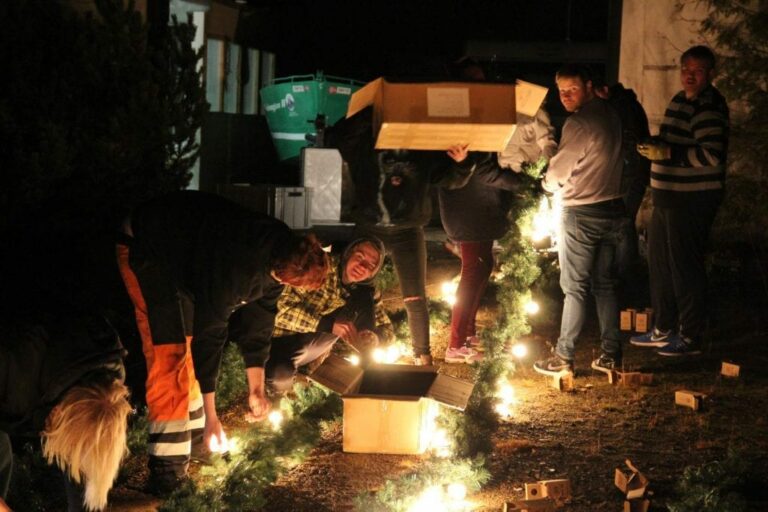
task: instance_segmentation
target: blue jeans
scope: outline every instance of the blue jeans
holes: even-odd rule
[[[578,212],[578,208],[565,207],[562,214],[561,243],[559,251],[560,283],[565,298],[560,331],[556,352],[561,358],[572,361],[575,353],[575,342],[581,331],[586,316],[587,296],[590,289],[595,299],[601,337],[601,349],[606,353],[621,356],[621,339],[619,329],[619,310],[616,296],[617,274],[617,250],[627,232],[626,224],[630,221],[625,217],[606,218],[586,215]]]

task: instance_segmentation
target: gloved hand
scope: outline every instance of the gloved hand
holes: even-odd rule
[[[671,148],[669,144],[662,140],[658,139],[653,139],[651,140],[642,142],[637,144],[637,150],[641,155],[652,161],[668,160],[671,156]]]

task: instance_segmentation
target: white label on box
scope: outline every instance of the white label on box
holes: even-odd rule
[[[304,92],[304,90],[305,90],[303,85],[293,85],[292,87],[292,91],[295,92]]]
[[[429,117],[470,117],[469,88],[427,88],[427,112]]]
[[[350,95],[351,93],[351,89],[350,87],[336,86],[334,91],[330,91],[333,93],[345,95]]]

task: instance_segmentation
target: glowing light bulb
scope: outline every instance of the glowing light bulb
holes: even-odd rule
[[[497,396],[502,399],[503,403],[510,403],[514,401],[515,397],[514,388],[508,384],[503,384],[499,389]]]
[[[272,426],[273,430],[278,430],[280,427],[284,419],[283,415],[279,410],[275,410],[270,412],[268,416],[268,420]]]
[[[539,312],[540,308],[539,304],[536,302],[532,300],[531,300],[525,304],[524,308],[527,314],[532,315],[533,315]]]
[[[386,351],[382,348],[378,347],[373,350],[372,356],[373,360],[377,363],[383,363],[385,360],[386,355]]]
[[[528,353],[528,349],[526,345],[521,343],[515,343],[512,348],[512,352],[513,356],[519,359],[526,357]]]
[[[446,430],[439,428],[431,430],[432,432],[428,445],[434,454],[441,458],[448,457],[452,454],[451,443]]]
[[[461,501],[466,498],[467,490],[465,485],[460,483],[451,483],[447,488],[447,493],[448,497],[455,501]]]
[[[394,363],[399,359],[401,354],[399,345],[389,345],[386,349],[385,357],[384,359],[386,363],[390,364]]]
[[[216,453],[225,453],[229,451],[229,442],[227,438],[226,433],[222,430],[220,437],[215,434],[211,436],[209,443],[209,448],[211,452]]]
[[[505,419],[511,417],[512,413],[510,406],[506,403],[497,403],[494,407],[495,412],[500,416]]]
[[[456,295],[458,284],[456,281],[447,281],[441,284],[441,292],[443,301],[447,303],[452,306],[456,304]]]
[[[360,362],[360,357],[356,354],[351,354],[346,358],[347,362],[348,360],[352,365],[359,366]]]
[[[417,500],[417,501],[413,503],[409,509],[409,512],[430,512],[443,509],[443,491],[441,486],[435,486],[431,486],[424,490]]]

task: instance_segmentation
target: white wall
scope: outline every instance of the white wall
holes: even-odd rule
[[[625,87],[634,89],[649,118],[652,134],[658,133],[658,129],[668,102],[681,88],[679,76],[679,60],[681,53],[693,45],[702,44],[712,45],[698,34],[699,23],[707,14],[707,10],[694,1],[684,1],[682,9],[678,8],[681,0],[623,0],[623,4],[619,69],[619,80]]]

